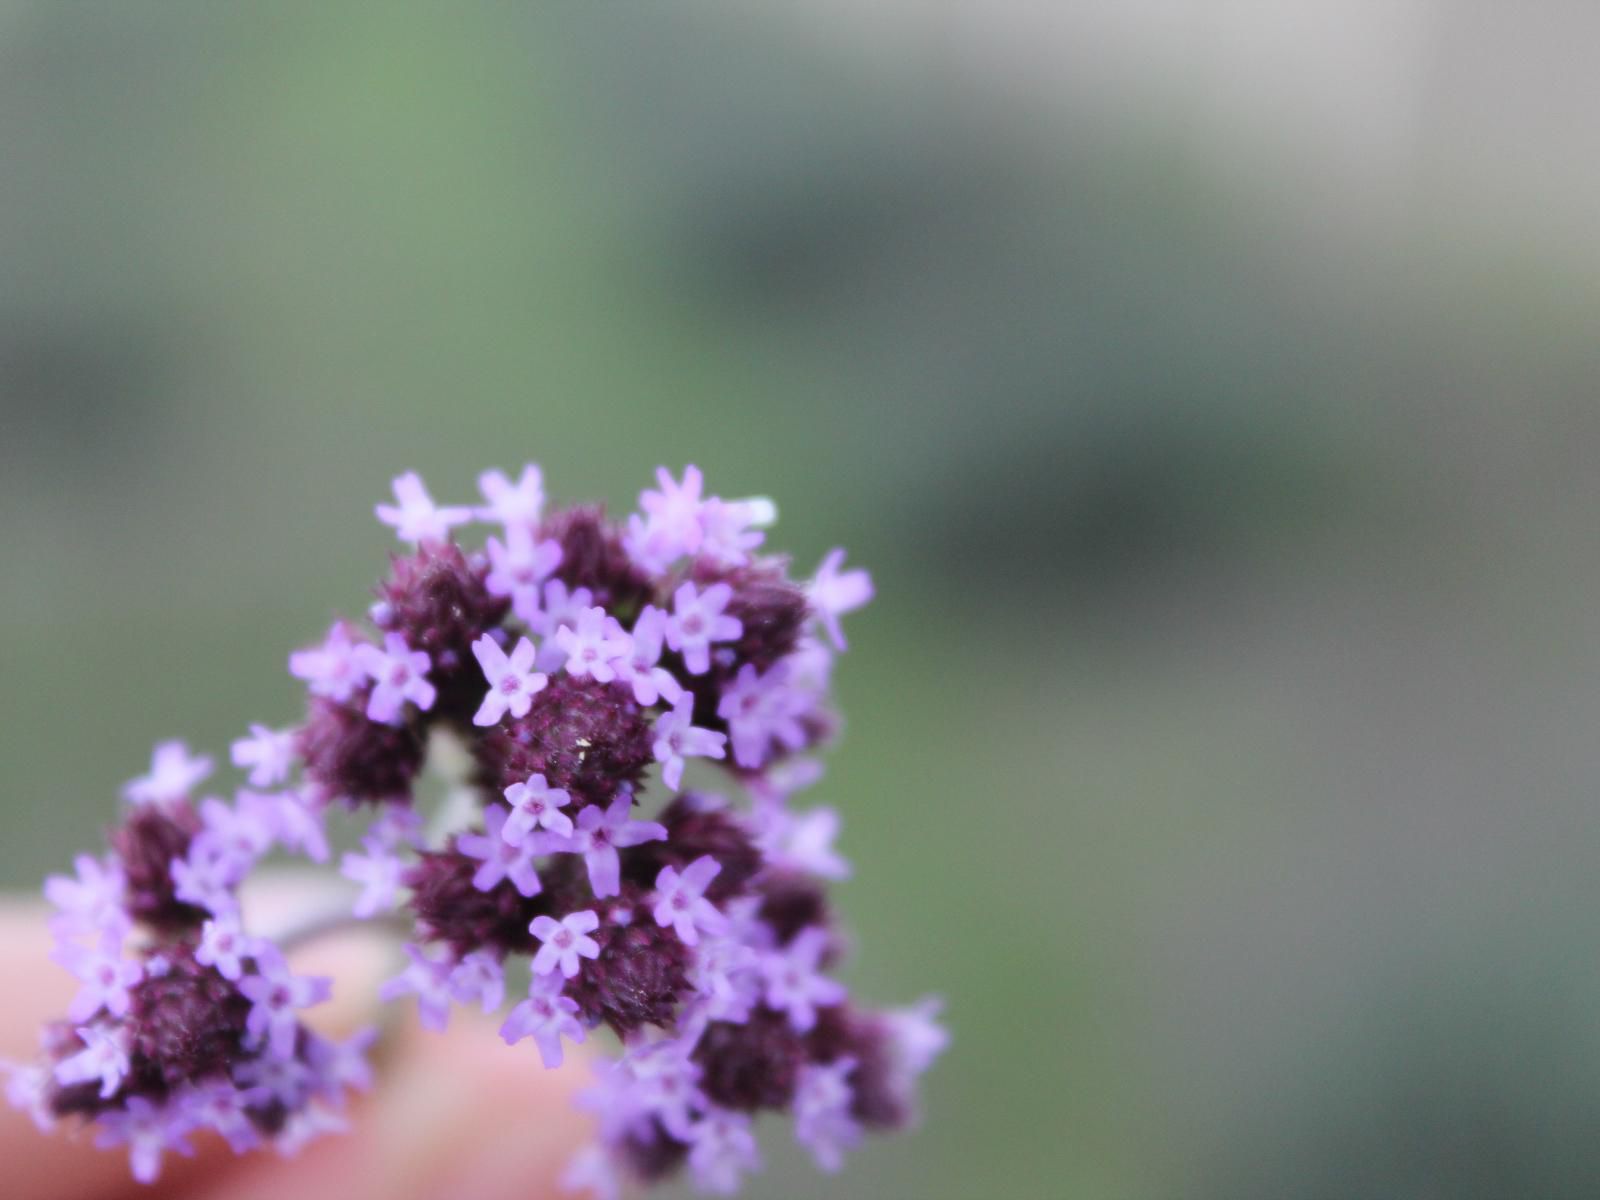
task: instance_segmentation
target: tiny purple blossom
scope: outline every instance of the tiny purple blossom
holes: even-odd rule
[[[412,993],[417,997],[419,1023],[426,1029],[441,1032],[446,1028],[451,1000],[450,979],[455,963],[446,953],[436,958],[415,944],[407,943],[402,947],[410,962],[400,975],[385,982],[379,989],[379,998],[386,1003]]]
[[[766,816],[767,828],[759,842],[774,865],[837,880],[848,878],[851,873],[850,864],[832,848],[840,827],[840,819],[836,809],[819,807],[804,813],[793,813],[775,808]]]
[[[214,760],[207,756],[191,754],[182,740],[169,740],[156,745],[152,754],[150,773],[128,782],[123,791],[124,798],[136,805],[171,803],[186,798],[196,786],[211,774]]]
[[[485,1013],[495,1012],[503,1004],[505,986],[503,970],[497,958],[487,951],[473,951],[462,958],[451,971],[448,984],[452,997],[462,1005],[478,1004]]]
[[[298,1056],[286,1057],[265,1055],[243,1061],[234,1068],[234,1080],[244,1091],[250,1103],[259,1107],[274,1102],[291,1109],[303,1105],[317,1083],[315,1068]]]
[[[658,926],[674,928],[681,941],[690,946],[698,945],[701,928],[711,934],[721,932],[727,925],[720,911],[704,896],[705,889],[721,870],[720,864],[710,855],[701,855],[680,872],[672,866],[663,867],[656,880],[653,916]]]
[[[218,840],[202,835],[194,839],[185,858],[173,860],[170,868],[174,896],[181,901],[218,913],[228,913],[237,910],[237,901],[233,890],[248,867],[248,863],[242,861]]]
[[[707,1020],[744,1023],[761,996],[763,988],[760,973],[760,957],[757,951],[736,936],[717,936],[703,939],[697,946],[689,977],[696,995],[696,1001]]]
[[[231,806],[214,797],[209,797],[201,803],[201,816],[204,827],[194,841],[203,844],[202,853],[209,851],[230,863],[235,880],[242,877],[256,861],[272,847],[275,831],[269,808],[257,799],[258,793],[241,790],[236,804]],[[194,858],[197,853],[192,843],[190,857]]]
[[[124,909],[125,877],[119,862],[115,858],[98,859],[89,855],[78,855],[74,861],[76,879],[60,875],[47,877],[44,887],[45,898],[59,911],[50,924],[58,936],[89,934],[121,933],[129,922]]]
[[[843,1057],[828,1065],[808,1064],[800,1069],[794,1102],[797,1140],[810,1149],[817,1164],[823,1171],[834,1172],[842,1167],[844,1151],[855,1147],[860,1141],[862,1129],[850,1112],[855,1090],[846,1081],[857,1065],[855,1058]]]
[[[543,943],[533,958],[532,969],[535,975],[547,975],[559,968],[562,975],[569,979],[577,975],[580,969],[580,958],[598,958],[600,950],[598,943],[586,935],[599,927],[599,918],[591,909],[565,915],[559,922],[546,915],[540,915],[531,922],[529,931]]]
[[[624,1060],[631,1079],[630,1102],[659,1121],[672,1136],[680,1140],[691,1138],[693,1113],[707,1104],[699,1088],[702,1072],[699,1066],[691,1057],[693,1042],[682,1038],[665,1040],[632,1048]]]
[[[53,1074],[44,1067],[0,1061],[0,1072],[6,1075],[5,1093],[7,1102],[14,1109],[27,1113],[40,1133],[48,1133],[54,1128],[55,1119],[49,1103],[53,1089]]]
[[[787,1013],[791,1027],[797,1033],[806,1033],[815,1025],[817,1008],[835,1005],[843,1001],[847,994],[844,986],[820,973],[820,961],[828,943],[828,933],[814,926],[802,930],[786,947],[767,953],[762,962],[766,1005],[773,1010]]]
[[[405,865],[391,846],[376,838],[364,838],[362,852],[347,852],[341,857],[340,874],[360,885],[362,889],[352,907],[352,914],[359,919],[368,919],[397,906]]]
[[[324,977],[297,976],[291,973],[281,954],[276,948],[268,944],[257,947],[254,957],[257,973],[245,976],[238,984],[239,990],[253,1005],[246,1019],[247,1036],[253,1043],[265,1044],[274,1056],[286,1058],[293,1054],[300,1026],[295,1011],[326,1001],[332,994],[332,981]]]
[[[870,575],[866,570],[858,568],[840,573],[846,554],[842,548],[834,548],[823,560],[807,589],[807,595],[812,609],[836,648],[842,651],[848,647],[839,622],[841,615],[863,606],[873,598],[874,590]]]
[[[532,625],[543,609],[541,586],[562,562],[563,552],[560,543],[552,539],[537,541],[531,526],[512,525],[507,528],[505,542],[493,537],[487,539],[485,549],[490,566],[483,583],[491,595],[510,598],[513,611],[518,618]]]
[[[741,566],[749,561],[750,553],[763,542],[765,534],[755,527],[759,524],[771,524],[776,518],[776,507],[768,500],[727,501],[713,497],[707,499],[701,508],[700,521],[703,533],[700,555],[722,566],[730,568]]]
[[[498,803],[486,808],[484,815],[485,834],[460,834],[456,840],[456,848],[460,853],[481,863],[473,878],[473,885],[478,891],[489,892],[508,878],[523,896],[531,897],[541,892],[541,883],[532,859],[546,849],[539,837],[526,837],[515,845],[504,839],[504,828],[508,820],[508,810]]]
[[[589,607],[582,610],[573,624],[564,624],[555,631],[554,641],[566,655],[565,670],[576,677],[590,677],[601,683],[609,683],[617,677],[617,663],[631,655],[631,641],[626,631],[600,607]]]
[[[686,668],[692,674],[705,674],[710,668],[710,647],[712,643],[737,640],[743,633],[742,621],[723,612],[732,597],[732,587],[725,582],[713,584],[702,591],[691,581],[684,581],[674,593],[674,611],[666,626],[666,641],[672,649],[682,654]]]
[[[383,649],[367,644],[356,647],[355,661],[374,683],[366,709],[368,720],[397,725],[405,702],[410,701],[423,711],[430,709],[436,697],[436,688],[426,679],[432,662],[425,651],[412,651],[401,633],[386,633]]]
[[[122,1030],[95,1026],[79,1026],[76,1031],[85,1048],[58,1063],[53,1070],[56,1081],[66,1086],[98,1080],[100,1084],[100,1098],[107,1099],[114,1095],[129,1071],[130,1064]]]
[[[624,790],[604,811],[597,805],[590,805],[579,812],[573,834],[566,844],[551,848],[584,855],[592,890],[598,899],[620,894],[620,861],[616,850],[655,840],[667,840],[667,829],[657,822],[634,821],[630,819],[632,795]]]
[[[255,793],[242,790],[237,794],[240,811],[249,811],[268,826],[277,840],[284,848],[301,853],[314,862],[326,862],[330,854],[323,813],[298,792]]]
[[[308,1144],[325,1134],[346,1132],[350,1126],[348,1120],[336,1110],[320,1104],[312,1104],[290,1113],[273,1141],[274,1148],[282,1157],[294,1157]]]
[[[381,1030],[370,1025],[339,1042],[320,1037],[310,1037],[306,1044],[306,1058],[316,1073],[316,1085],[318,1093],[336,1104],[343,1103],[345,1090],[370,1091],[373,1085],[373,1071],[367,1055],[378,1039]]]
[[[652,605],[646,605],[637,617],[631,633],[631,652],[616,662],[619,677],[630,683],[636,701],[642,706],[649,707],[662,700],[674,704],[683,693],[683,689],[671,672],[658,665],[663,649],[668,617],[664,611]]]
[[[514,484],[505,473],[497,469],[488,470],[479,475],[478,486],[486,504],[476,509],[475,514],[479,520],[498,522],[508,527],[533,526],[538,523],[544,503],[542,472],[536,464],[524,464],[518,480]]]
[[[293,730],[276,731],[259,724],[250,724],[250,737],[234,741],[231,746],[231,760],[236,767],[249,769],[248,781],[252,787],[269,787],[283,782],[288,777],[295,753]]]
[[[158,1179],[163,1153],[170,1149],[188,1157],[195,1153],[184,1137],[194,1126],[193,1118],[179,1106],[157,1105],[142,1096],[130,1096],[124,1108],[110,1110],[97,1117],[98,1130],[95,1145],[102,1148],[125,1144],[129,1148],[132,1173],[137,1181],[148,1184]]]
[[[678,557],[698,551],[703,537],[701,518],[703,476],[697,467],[690,465],[685,468],[682,484],[675,481],[664,466],[656,471],[660,491],[646,490],[640,493],[639,504],[645,515],[630,517],[627,548],[636,561],[653,570],[662,570]]]
[[[246,1091],[242,1090],[232,1080],[219,1079],[191,1088],[174,1099],[197,1128],[209,1128],[221,1135],[235,1153],[243,1153],[260,1145],[260,1137],[250,1120],[247,1109]]]
[[[888,1037],[889,1081],[892,1090],[908,1098],[913,1097],[916,1081],[948,1047],[949,1033],[937,1020],[943,1002],[938,996],[928,996],[910,1006],[885,1012],[882,1017]]]
[[[570,998],[560,994],[562,983],[555,973],[533,976],[527,998],[512,1008],[501,1028],[500,1035],[508,1045],[513,1045],[525,1038],[532,1037],[537,1045],[543,1064],[547,1069],[559,1068],[564,1058],[562,1038],[581,1045],[585,1038],[584,1028],[575,1015],[578,1011],[578,1004]]]
[[[504,840],[513,845],[520,845],[536,830],[541,828],[557,836],[568,837],[575,831],[572,818],[559,810],[570,805],[571,797],[565,789],[549,787],[543,773],[533,773],[525,782],[515,783],[504,789],[504,796],[511,806],[510,816],[504,821],[501,833]]]
[[[751,1120],[746,1114],[720,1109],[712,1109],[703,1115],[690,1129],[689,1165],[700,1189],[717,1194],[730,1195],[738,1190],[743,1173],[757,1171],[762,1166],[759,1148],[751,1129]]]
[[[805,747],[807,736],[802,719],[814,706],[811,697],[793,685],[788,660],[775,663],[765,674],[758,672],[753,664],[744,664],[732,683],[724,688],[718,707],[718,715],[727,722],[734,759],[741,767],[758,770],[765,762],[774,740],[792,751]]]
[[[143,978],[143,971],[138,963],[122,957],[120,938],[108,938],[94,946],[62,945],[53,953],[54,959],[74,974],[82,985],[68,1010],[68,1018],[77,1023],[85,1022],[102,1009],[117,1017],[126,1016],[130,1005],[129,990]]]
[[[289,672],[295,677],[305,681],[311,694],[342,702],[348,699],[363,680],[363,674],[355,659],[355,651],[361,643],[352,639],[350,626],[345,621],[335,621],[321,645],[294,651],[289,657]]]
[[[543,639],[537,664],[540,670],[550,673],[562,669],[568,657],[565,651],[556,643],[554,635],[562,625],[575,627],[582,611],[593,604],[593,594],[588,587],[569,589],[561,579],[550,579],[543,585],[542,604],[537,611],[519,615],[534,633]]]
[[[547,676],[534,670],[536,655],[535,647],[526,637],[520,638],[509,656],[489,634],[484,634],[473,643],[472,650],[490,687],[473,719],[474,725],[487,726],[497,724],[508,711],[513,718],[522,718],[529,712],[533,697],[547,686]]]
[[[722,760],[725,756],[726,735],[692,725],[693,697],[686,693],[679,697],[672,710],[661,715],[654,726],[655,739],[652,750],[656,760],[664,764],[663,777],[668,787],[676,791],[680,785],[686,757],[695,756]]]
[[[244,975],[244,960],[254,954],[258,942],[244,933],[236,916],[230,914],[212,918],[204,923],[199,944],[195,951],[195,960],[203,965],[210,965],[222,976],[231,981],[237,981]]]
[[[392,480],[392,488],[399,506],[380,504],[374,508],[380,522],[394,527],[400,540],[411,542],[434,542],[447,540],[451,526],[463,524],[472,519],[473,514],[470,508],[436,506],[417,472],[407,472]]]

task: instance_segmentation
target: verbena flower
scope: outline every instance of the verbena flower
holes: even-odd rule
[[[822,774],[815,756],[837,725],[828,701],[833,657],[846,646],[840,619],[871,599],[871,577],[832,550],[809,581],[789,578],[786,560],[760,551],[777,511],[770,501],[709,496],[699,469],[663,470],[620,522],[592,504],[546,510],[543,475],[534,465],[480,475],[481,505],[439,506],[414,472],[393,480],[395,502],[375,509],[403,543],[363,624],[337,620],[318,643],[290,654],[289,672],[306,685],[306,716],[296,728],[253,723],[228,756],[243,777],[232,796],[197,794],[214,764],[176,740],[157,745],[148,772],[130,783],[108,855],[76,857],[72,873],[47,880],[57,960],[80,981],[64,1020],[45,1031],[46,1063],[5,1066],[8,1099],[44,1126],[68,1116],[93,1124],[100,1144],[126,1146],[136,1178],[154,1180],[166,1152],[191,1153],[195,1138],[218,1135],[239,1153],[266,1143],[284,1154],[346,1126],[345,1094],[373,1084],[365,1058],[374,1030],[337,1044],[311,1032],[301,1015],[329,997],[330,982],[297,974],[284,947],[259,935],[238,888],[272,851],[328,860],[327,812],[336,805],[365,815],[365,832],[337,868],[354,885],[344,913],[410,922],[404,968],[378,990],[386,1003],[414,997],[423,1026],[443,1030],[455,1005],[501,1012],[509,980],[531,980],[502,1017],[502,1039],[548,1068],[608,1026],[621,1048],[578,1102],[598,1116],[596,1144],[577,1149],[565,1183],[605,1200],[630,1180],[652,1182],[684,1169],[701,1190],[728,1194],[762,1164],[754,1120],[763,1110],[788,1113],[797,1139],[827,1171],[869,1132],[913,1122],[917,1078],[946,1046],[935,1001],[878,1013],[857,1007],[833,974],[843,946],[822,883],[847,876],[837,810],[790,803]],[[426,835],[412,787],[443,733],[456,743],[454,792],[472,799],[464,818]],[[720,768],[752,798],[749,809],[684,784],[689,773]],[[456,544],[456,530],[475,519],[495,526],[479,551]]]

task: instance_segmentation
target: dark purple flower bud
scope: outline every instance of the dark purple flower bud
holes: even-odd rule
[[[304,727],[297,734],[296,747],[303,760],[305,775],[315,785],[320,801],[344,800],[351,803],[378,803],[408,798],[412,781],[422,764],[426,744],[419,733],[407,725],[396,726],[372,721],[365,715],[366,697],[359,693],[347,704],[319,697],[312,700]]]
[[[563,992],[578,1004],[580,1017],[591,1025],[604,1021],[622,1037],[646,1024],[671,1027],[678,1007],[690,990],[687,974],[692,954],[672,929],[659,927],[651,918],[642,893],[630,887],[618,898],[607,903],[606,913],[627,913],[627,925],[610,918],[588,935],[600,946],[599,957],[584,963],[581,972],[567,983]]]
[[[562,558],[553,575],[572,589],[587,588],[592,594],[594,602],[628,625],[642,606],[652,598],[654,583],[633,561],[624,547],[619,529],[605,518],[604,505],[577,505],[552,513],[541,527],[541,537],[555,540],[562,548]]]
[[[373,609],[375,622],[382,630],[401,634],[410,648],[430,655],[430,678],[440,693],[430,712],[459,720],[469,718],[482,694],[482,677],[470,651],[473,641],[503,620],[509,608],[509,598],[493,596],[484,585],[484,570],[473,566],[454,543],[425,542],[411,556],[393,556],[391,575],[377,590],[381,603]]]
[[[654,757],[652,728],[627,687],[561,674],[534,697],[528,714],[495,729],[476,746],[485,784],[495,795],[537,773],[544,776],[548,786],[568,791],[574,802],[573,813],[587,804],[605,804],[624,787],[636,788]]]
[[[744,1023],[714,1022],[705,1029],[692,1056],[701,1070],[700,1088],[713,1103],[726,1108],[750,1112],[763,1108],[783,1110],[793,1098],[799,1069],[808,1056],[806,1040],[794,1032],[787,1017],[763,1006],[753,1010]]]
[[[192,948],[184,945],[161,946],[159,953],[166,965],[161,974],[148,973],[131,991],[132,1002],[128,1019],[132,1090],[159,1083],[158,1093],[223,1071],[240,1056],[250,1004],[237,987],[212,968],[195,961]]]
[[[911,1116],[911,1099],[894,1069],[887,1027],[875,1017],[855,1011],[845,1004],[818,1011],[817,1025],[807,1037],[810,1060],[826,1064],[845,1057],[853,1058],[856,1064],[850,1078],[853,1093],[851,1115],[868,1127],[882,1129],[902,1128],[909,1123]]]
[[[160,805],[150,804],[137,807],[111,836],[111,843],[123,867],[126,880],[126,907],[130,916],[160,930],[177,930],[197,927],[209,914],[203,909],[176,898],[171,863],[185,856],[202,822],[188,801],[175,801]]]
[[[479,891],[472,882],[481,862],[457,850],[453,838],[449,850],[421,853],[419,861],[404,874],[404,883],[413,890],[409,903],[429,940],[446,943],[459,956],[488,947],[505,952],[531,953],[539,945],[527,929],[535,916],[550,913],[550,891],[525,899],[511,880],[505,878],[487,891]]]
[[[772,928],[780,946],[786,945],[805,928],[814,926],[826,929],[830,926],[830,914],[822,886],[810,877],[792,872],[776,872],[763,880],[757,889],[762,899],[759,916]]]
[[[669,1177],[682,1167],[688,1153],[688,1145],[673,1138],[662,1126],[659,1120],[652,1120],[647,1129],[635,1129],[622,1141],[620,1149],[627,1166],[642,1183],[656,1183]]]
[[[662,868],[669,866],[682,870],[699,857],[709,854],[721,867],[703,894],[716,905],[742,892],[763,865],[763,857],[738,818],[724,810],[705,807],[704,798],[690,792],[676,797],[657,818],[668,830],[668,840],[645,843],[621,854],[625,878],[645,888],[653,886]]]

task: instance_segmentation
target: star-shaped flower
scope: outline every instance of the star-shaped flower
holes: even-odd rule
[[[455,964],[447,952],[435,958],[418,945],[407,943],[402,947],[410,962],[401,974],[385,982],[379,989],[379,998],[386,1003],[412,993],[417,997],[419,1022],[424,1028],[440,1033],[447,1027],[451,998],[450,980]]]
[[[532,897],[541,891],[541,883],[532,859],[547,849],[538,837],[526,837],[514,845],[504,839],[504,828],[508,819],[508,810],[499,804],[487,806],[484,814],[485,834],[460,834],[455,841],[458,852],[481,862],[473,878],[473,885],[478,891],[489,892],[508,878],[523,896]]]
[[[624,790],[603,810],[597,805],[590,805],[579,812],[571,838],[565,844],[555,845],[550,849],[584,854],[592,891],[597,898],[606,898],[620,893],[620,863],[617,850],[653,840],[667,840],[667,829],[659,823],[631,820],[632,794]]]
[[[534,669],[536,654],[534,646],[526,637],[520,638],[509,656],[489,634],[483,634],[471,646],[490,687],[473,719],[475,725],[486,726],[497,724],[508,711],[514,719],[526,716],[531,706],[533,697],[547,686],[548,677]]]
[[[676,791],[680,785],[686,757],[695,756],[724,759],[726,735],[692,725],[693,696],[685,693],[680,695],[672,710],[662,714],[655,723],[653,751],[656,760],[664,764],[663,777],[668,787]]]
[[[253,788],[269,787],[283,782],[288,777],[294,757],[294,729],[277,731],[260,724],[250,724],[250,737],[234,741],[231,746],[231,759],[236,768],[249,768],[248,781]]]
[[[844,650],[847,645],[838,618],[843,614],[865,605],[872,599],[874,592],[870,574],[859,568],[840,573],[847,552],[835,547],[824,559],[807,589],[807,595],[813,610],[837,649]]]
[[[617,663],[631,655],[631,641],[626,631],[600,607],[587,607],[580,612],[575,623],[559,627],[554,636],[555,642],[566,655],[565,669],[574,676],[592,678],[598,682],[609,683],[617,677]]]
[[[694,946],[699,942],[699,931],[703,929],[709,933],[719,933],[727,926],[724,916],[704,895],[705,890],[720,871],[720,865],[711,855],[701,855],[680,872],[672,866],[663,867],[656,880],[653,915],[658,927],[672,926],[685,945]]]
[[[114,1095],[129,1070],[130,1064],[126,1046],[124,1029],[90,1025],[77,1027],[76,1033],[85,1045],[83,1049],[57,1063],[54,1069],[55,1080],[66,1086],[97,1080],[100,1084],[100,1098],[107,1099]]]
[[[294,651],[289,657],[289,671],[293,676],[307,682],[310,693],[341,702],[348,699],[363,680],[364,675],[355,658],[355,650],[360,643],[351,637],[351,627],[344,621],[335,621],[321,645]]]
[[[705,674],[710,668],[710,647],[713,643],[737,640],[743,633],[743,625],[739,619],[724,612],[733,595],[732,587],[725,581],[713,584],[701,591],[692,581],[684,581],[674,593],[674,610],[665,630],[668,646],[682,654],[686,668],[692,674]]]
[[[518,480],[514,484],[507,475],[498,469],[487,470],[479,476],[478,487],[487,504],[476,509],[476,518],[486,521],[496,521],[510,528],[534,526],[538,523],[544,502],[541,470],[536,464],[524,464]]]
[[[502,826],[502,838],[513,845],[520,845],[538,828],[558,836],[567,837],[574,832],[572,817],[559,811],[570,804],[571,796],[565,789],[549,787],[543,773],[533,773],[525,782],[515,783],[504,789],[504,794],[511,807],[511,813]]]
[[[484,582],[491,595],[510,597],[513,610],[519,619],[532,625],[543,608],[541,586],[559,566],[563,555],[560,543],[552,539],[537,542],[531,527],[511,524],[507,529],[504,543],[492,536],[487,539],[485,549],[490,563]]]
[[[123,791],[124,798],[137,805],[171,803],[188,797],[196,786],[211,774],[214,762],[209,756],[191,755],[183,740],[169,740],[158,744],[153,750],[150,773],[128,782]]]
[[[797,1033],[806,1033],[816,1024],[816,1008],[832,1006],[843,1001],[847,994],[844,986],[820,973],[820,961],[828,943],[828,934],[822,929],[812,926],[801,931],[786,947],[767,953],[762,962],[766,1005],[773,1010],[787,1013],[791,1027]]]
[[[257,947],[255,955],[256,973],[245,977],[238,982],[239,991],[253,1003],[246,1019],[247,1039],[257,1044],[265,1044],[274,1056],[284,1058],[292,1057],[300,1026],[295,1011],[326,1001],[332,994],[332,981],[324,977],[297,976],[291,973],[280,952],[269,944]]]
[[[417,472],[408,472],[392,480],[393,491],[399,506],[380,504],[375,507],[375,513],[380,521],[395,528],[397,535],[401,540],[416,543],[427,541],[443,541],[448,538],[450,528],[470,521],[474,513],[467,507],[436,507]]]
[[[631,633],[631,648],[629,654],[615,662],[618,676],[630,684],[636,700],[640,705],[649,707],[661,700],[674,704],[683,693],[683,689],[671,672],[658,665],[662,654],[668,618],[666,613],[652,605],[646,605],[637,617]]]
[[[533,976],[527,998],[514,1006],[501,1027],[500,1035],[509,1046],[531,1036],[536,1043],[544,1066],[551,1069],[561,1066],[564,1057],[562,1037],[580,1045],[585,1039],[584,1028],[575,1015],[578,1011],[578,1004],[570,998],[560,994],[562,982],[555,972]]]
[[[426,652],[411,650],[402,634],[387,632],[383,649],[369,644],[359,645],[354,652],[356,662],[374,683],[366,709],[368,720],[397,725],[404,705],[408,700],[424,711],[430,709],[436,697],[436,688],[426,679],[432,662]]]
[[[559,922],[547,915],[540,915],[531,922],[529,931],[543,943],[533,958],[532,969],[535,975],[547,975],[559,969],[562,975],[570,980],[580,971],[580,958],[596,959],[600,952],[599,944],[587,935],[599,926],[599,918],[593,910],[584,910],[564,916]]]

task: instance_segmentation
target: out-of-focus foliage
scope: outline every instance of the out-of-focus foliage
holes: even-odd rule
[[[479,464],[545,460],[553,494],[630,503],[655,463],[699,462],[724,495],[773,494],[804,566],[841,541],[879,582],[837,680],[850,727],[825,791],[846,813],[843,850],[870,867],[840,897],[869,954],[853,982],[875,1000],[908,1000],[929,981],[947,996],[955,1048],[931,1077],[924,1133],[870,1148],[829,1194],[905,1197],[1591,1196],[1600,1177],[1600,980],[1592,915],[1600,898],[1600,634],[1593,230],[1570,218],[1592,188],[1561,97],[1584,110],[1592,71],[1554,52],[1589,22],[1551,7],[1500,54],[1490,6],[1298,4],[1304,37],[1261,6],[1262,41],[1232,5],[1224,39],[1182,3],[1143,27],[1094,4],[1047,32],[1027,4],[977,5],[962,21],[909,2],[868,21],[831,5],[766,19],[731,6],[56,5],[10,1],[0,8],[0,741],[7,773],[0,879],[27,888],[90,838],[157,738],[180,735],[217,752],[251,720],[290,721],[297,698],[283,656],[359,603],[389,544],[369,512],[397,470],[418,468],[442,500],[466,497]],[[1411,58],[1391,57],[1376,98],[1360,54],[1403,9]],[[1458,170],[1462,113],[1484,124],[1486,167]],[[812,1194],[805,1170],[765,1180],[760,1195]],[[1323,79],[1330,105],[1304,109],[1305,79]]]

